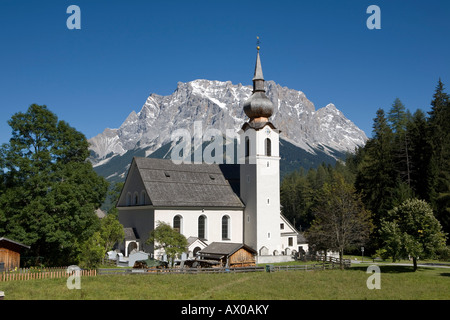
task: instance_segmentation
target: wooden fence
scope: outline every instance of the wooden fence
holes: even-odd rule
[[[12,271],[8,271],[0,273],[0,282],[3,281],[29,280],[40,279],[66,278],[75,273],[73,272],[67,273],[67,268],[58,267],[56,268],[34,269],[25,269],[21,268],[17,270]],[[97,269],[92,269],[90,270],[80,270],[79,273],[80,276],[97,276]]]
[[[265,271],[265,267],[258,267],[255,266],[251,267],[246,267],[226,268],[222,267],[212,268],[168,268],[156,269],[152,268],[148,269],[133,269],[129,268],[119,269],[98,269],[98,275],[110,275],[119,274],[123,275],[134,274],[187,274],[210,273],[230,273],[251,272]]]
[[[326,264],[329,264],[336,265],[340,266],[340,260],[341,259],[330,256],[323,256],[315,255],[317,256],[312,256],[308,259],[311,261],[320,261]],[[344,268],[347,268],[351,266],[351,260],[349,259],[343,259],[342,262]]]
[[[128,268],[114,269],[98,269],[98,275],[119,275],[142,274],[140,275],[149,274],[188,274],[211,273],[231,273],[254,272],[267,272],[290,271],[302,270],[307,271],[320,270],[335,269],[340,268],[339,259],[335,260],[326,258],[322,263],[313,264],[291,265],[274,265],[268,264],[265,266],[240,267],[232,268],[219,267],[215,268],[185,268],[139,269]],[[348,268],[349,264],[346,263],[343,265]]]

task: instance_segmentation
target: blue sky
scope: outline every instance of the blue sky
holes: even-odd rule
[[[90,138],[106,129],[119,127],[132,110],[139,111],[150,93],[171,94],[179,81],[185,82],[201,78],[250,85],[255,61],[255,43],[257,34],[261,39],[261,56],[265,79],[304,92],[318,109],[331,102],[370,136],[377,108],[388,110],[397,96],[412,112],[419,108],[427,111],[439,77],[450,89],[450,1],[349,0],[337,1],[256,1],[252,0],[128,1],[99,0],[41,1],[0,0],[0,143],[8,142],[11,131],[6,121],[15,113],[26,110],[31,103],[44,104],[61,118]],[[366,27],[367,7],[374,4],[381,8],[381,30],[370,30]],[[73,3],[81,8],[81,30],[68,30],[66,8]]]

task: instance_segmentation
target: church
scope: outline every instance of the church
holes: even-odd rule
[[[119,220],[125,229],[125,241],[120,248],[126,257],[134,250],[150,253],[157,259],[162,259],[164,252],[154,249],[153,245],[146,244],[150,232],[161,222],[166,222],[188,239],[187,257],[194,257],[197,253],[211,245],[215,247],[218,243],[241,244],[255,253],[258,263],[289,261],[294,253],[307,249],[306,241],[290,222],[281,214],[280,195],[280,181],[279,130],[269,121],[275,107],[266,95],[259,51],[258,46],[253,82],[253,93],[243,106],[245,113],[249,118],[238,132],[240,142],[239,147],[244,158],[239,164],[175,163],[171,159],[133,158],[117,205]]]

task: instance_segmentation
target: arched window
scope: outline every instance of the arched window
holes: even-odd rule
[[[137,244],[134,240],[132,243],[131,241],[128,245],[128,250],[127,252],[129,257],[130,254],[130,252],[131,254],[133,250],[137,250],[138,248]]]
[[[226,215],[222,217],[222,240],[229,240],[230,238],[230,217]]]
[[[195,257],[197,254],[201,249],[200,247],[195,247],[193,251],[193,256]]]
[[[140,203],[141,205],[145,205],[146,201],[146,194],[145,190],[142,190],[141,192]]]
[[[139,203],[139,197],[138,192],[135,192],[134,194],[134,198],[133,205],[138,205]]]
[[[265,155],[267,156],[271,156],[271,140],[268,138],[266,138],[265,141]]]
[[[130,192],[128,192],[126,198],[126,205],[129,206],[130,206],[132,201],[132,197]]]
[[[180,215],[176,215],[173,219],[173,228],[180,233],[182,233],[182,217]]]
[[[198,218],[198,238],[202,239],[206,239],[207,230],[206,229],[206,224],[207,220],[206,216],[202,215]]]

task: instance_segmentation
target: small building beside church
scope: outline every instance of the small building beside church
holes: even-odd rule
[[[21,250],[31,248],[28,246],[13,240],[4,237],[0,237],[0,263],[4,270],[9,270],[20,267],[20,258]]]
[[[253,95],[243,104],[244,111],[248,118],[239,132],[240,143],[238,147],[243,158],[236,164],[176,163],[169,159],[133,158],[117,206],[120,221],[129,234],[126,238],[127,243],[120,248],[126,256],[134,248],[152,254],[154,258],[161,259],[165,253],[160,250],[154,250],[153,244],[146,244],[150,232],[155,229],[160,221],[169,224],[188,239],[187,257],[192,257],[199,253],[213,255],[212,249],[220,249],[240,246],[249,252],[254,252],[258,261],[271,262],[291,260],[291,256],[306,246],[303,242],[299,247],[298,239],[300,234],[282,214],[280,208],[280,180],[279,131],[269,120],[273,112],[273,104],[266,95],[259,51],[258,47],[253,83]]]
[[[219,266],[226,267],[239,267],[254,266],[256,262],[255,255],[256,257],[257,251],[249,247],[242,243],[233,243],[217,242],[213,242],[208,246],[200,251],[198,255],[199,260],[210,260],[217,261]]]

